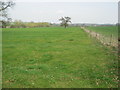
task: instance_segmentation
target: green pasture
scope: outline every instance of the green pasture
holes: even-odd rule
[[[42,28],[9,28],[3,29],[2,34],[3,41],[2,42],[3,46],[2,47],[2,53],[3,75],[3,82],[2,84],[3,88],[116,88],[118,83],[117,82],[116,70],[117,66],[117,54],[113,51],[110,49],[105,47],[98,42],[94,39],[89,37],[87,33],[83,31],[80,27],[70,27],[66,28],[60,27],[44,27]]]
[[[117,38],[118,38],[118,27],[116,26],[98,26],[96,27],[88,27],[86,28],[92,31],[94,31],[108,37],[111,37],[112,34],[112,37]]]

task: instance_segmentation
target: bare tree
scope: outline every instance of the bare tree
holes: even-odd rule
[[[8,24],[9,26],[9,23],[12,19],[8,17],[8,13],[7,12],[8,8],[10,8],[16,4],[12,1],[0,1],[0,23],[1,23],[3,28],[5,28]]]
[[[72,19],[69,17],[63,17],[58,20],[61,21],[61,26],[64,26],[65,28],[69,25],[67,24],[72,22],[70,20]]]

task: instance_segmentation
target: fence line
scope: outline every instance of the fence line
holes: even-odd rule
[[[103,35],[92,31],[85,28],[86,27],[81,27],[84,31],[88,33],[90,36],[95,38],[100,41],[103,45],[116,47],[117,49],[118,45],[118,39],[114,37],[113,36],[111,33],[110,37],[107,37]]]

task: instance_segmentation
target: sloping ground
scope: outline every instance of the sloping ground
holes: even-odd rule
[[[99,87],[100,88],[117,87],[117,78],[116,74],[117,62],[117,56],[110,50],[104,47],[99,43],[89,37],[83,30],[78,27],[63,28],[59,27],[50,27],[46,28],[40,28],[10,29],[3,29],[3,88],[13,88],[17,87],[22,88],[95,88]]]

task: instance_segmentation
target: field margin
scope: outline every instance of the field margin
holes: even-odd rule
[[[84,27],[81,27],[84,31],[90,35],[90,37],[94,37],[95,38],[99,41],[104,45],[107,46],[111,46],[117,48],[118,48],[118,40],[114,39],[112,35],[111,36],[110,38],[106,37],[103,35],[93,31],[89,30]]]

